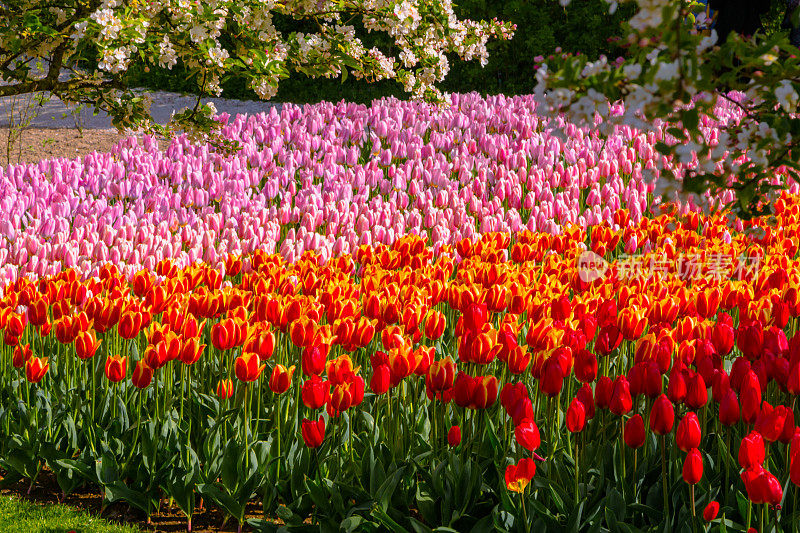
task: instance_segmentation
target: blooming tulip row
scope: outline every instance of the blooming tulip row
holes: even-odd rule
[[[148,516],[157,513],[166,494],[191,519],[200,496],[243,524],[246,503],[259,497],[267,513],[299,527],[308,518],[327,527],[361,524],[363,530],[496,527],[507,530],[618,528],[660,529],[715,520],[732,526],[788,527],[795,519],[795,499],[787,483],[800,484],[800,430],[795,428],[794,401],[800,390],[800,336],[796,335],[800,305],[797,232],[800,227],[800,199],[786,195],[776,202],[774,226],[731,228],[724,214],[670,213],[637,219],[634,209],[619,209],[588,229],[567,225],[559,236],[543,232],[490,233],[438,247],[418,235],[405,235],[390,244],[364,245],[335,259],[307,250],[295,261],[260,250],[226,258],[222,270],[211,264],[180,265],[165,258],[127,277],[111,262],[89,279],[73,268],[33,282],[23,277],[7,285],[0,303],[0,388],[4,409],[0,422],[0,466],[10,475],[35,482],[44,468],[67,494],[85,484],[102,487],[106,501],[124,501]],[[587,255],[603,268],[586,268]]]
[[[613,224],[612,215],[619,208],[629,209],[631,219],[637,222],[652,204],[653,185],[644,180],[648,172],[663,163],[681,169],[658,154],[656,144],[670,138],[663,132],[645,134],[622,126],[609,136],[537,116],[532,97],[482,97],[454,94],[451,106],[441,109],[418,103],[382,100],[369,107],[353,104],[283,105],[282,110],[253,116],[220,117],[226,138],[240,143],[241,150],[229,156],[181,137],[162,150],[153,138],[123,140],[111,153],[94,153],[75,160],[55,159],[0,169],[0,282],[13,281],[24,275],[52,276],[65,269],[74,268],[82,279],[98,275],[104,262],[115,264],[128,281],[141,267],[153,271],[160,260],[171,259],[181,268],[199,260],[220,270],[229,254],[248,256],[257,250],[276,252],[292,263],[306,251],[316,251],[323,260],[353,253],[362,245],[391,244],[406,234],[424,235],[435,254],[444,246],[492,232],[539,231],[556,234],[573,225]],[[738,111],[733,104],[719,109],[719,120],[734,120]],[[718,134],[713,121],[703,118],[704,132],[711,138]],[[630,253],[641,243],[627,239],[625,246]]]

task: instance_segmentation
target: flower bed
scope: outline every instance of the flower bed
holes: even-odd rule
[[[32,480],[46,467],[66,494],[86,484],[149,515],[169,496],[190,519],[199,497],[242,523],[247,502],[262,501],[266,515],[294,528],[428,531],[442,525],[456,530],[675,529],[713,519],[732,528],[777,522],[786,529],[794,522],[800,468],[793,405],[800,388],[796,235],[800,205],[796,196],[778,200],[774,227],[730,227],[723,214],[638,216],[637,208],[618,209],[587,229],[570,225],[558,235],[541,232],[491,232],[453,244],[408,235],[331,258],[324,252],[273,254],[255,251],[188,266],[142,252],[152,268],[127,276],[113,263],[99,267],[96,279],[75,268],[33,281],[22,278],[6,286],[0,305],[0,396],[0,465],[10,476]],[[226,187],[232,199],[218,206],[225,216],[214,223],[227,228],[247,170],[239,168],[240,180],[209,182],[210,199]],[[121,190],[116,207],[95,200],[84,204],[115,212],[133,186],[168,171],[155,165],[153,173],[107,185]],[[200,241],[234,243],[235,230],[201,234]],[[100,185],[71,177],[75,199]],[[175,224],[192,227],[174,192]],[[309,175],[294,196],[302,206],[303,191],[319,187]],[[264,531],[278,529],[271,520],[252,520],[250,525]],[[140,217],[151,220],[166,207],[155,203]],[[76,233],[88,223],[88,214],[76,213]],[[193,167],[189,180],[201,180],[206,170]],[[321,197],[342,193],[322,186]],[[242,232],[261,229],[238,221]]]

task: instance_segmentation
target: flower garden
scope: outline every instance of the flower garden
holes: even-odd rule
[[[108,153],[5,167],[0,175],[0,461],[5,477],[33,485],[45,471],[65,494],[87,487],[150,518],[171,504],[183,511],[188,529],[198,506],[215,506],[235,525],[261,531],[604,531],[795,530],[800,479],[800,433],[795,426],[795,400],[800,391],[800,291],[797,264],[800,192],[795,184],[774,204],[775,219],[745,222],[721,212],[702,214],[688,204],[658,203],[646,175],[662,158],[655,145],[671,136],[619,127],[609,136],[537,116],[532,97],[456,95],[448,108],[384,99],[369,107],[350,104],[288,105],[267,115],[220,117],[226,138],[240,142],[242,150],[229,155],[179,137],[162,150],[153,138],[127,140]],[[737,106],[718,108],[717,121],[737,120]],[[718,123],[703,118],[703,134],[714,137]],[[245,517],[254,501],[262,508],[261,519]],[[555,124],[568,134],[562,138],[549,131]]]

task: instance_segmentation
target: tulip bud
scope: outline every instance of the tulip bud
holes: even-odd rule
[[[658,397],[654,403],[650,413],[650,427],[653,432],[658,435],[665,435],[671,432],[674,425],[674,406],[666,395],[663,394]]]
[[[219,381],[216,389],[216,393],[219,398],[223,400],[228,399],[233,396],[233,384],[231,379],[224,379]]]
[[[518,444],[529,451],[535,451],[541,445],[540,433],[538,427],[532,419],[526,419],[516,426],[515,431],[515,436]]]
[[[752,431],[742,439],[739,450],[738,459],[739,463],[745,470],[761,466],[765,459],[765,444],[762,435],[756,431]]]
[[[701,429],[697,415],[693,412],[689,412],[681,421],[678,426],[676,436],[676,443],[682,451],[687,452],[691,449],[699,447],[701,440]]]
[[[704,520],[709,521],[709,522],[715,519],[719,512],[720,507],[719,503],[715,501],[711,501],[705,508],[703,512],[703,516]]]
[[[566,425],[569,431],[573,433],[577,433],[582,431],[585,425],[586,419],[586,411],[582,402],[576,398],[573,399],[568,408],[566,415]]]
[[[643,420],[640,414],[636,414],[628,419],[624,427],[624,442],[631,448],[636,449],[640,447],[644,444],[646,438],[644,424]]]
[[[702,479],[703,471],[703,463],[701,454],[697,448],[694,448],[689,451],[684,463],[683,472],[682,472],[684,481],[688,484],[693,485],[697,484]]]
[[[459,445],[461,441],[461,430],[459,426],[456,425],[451,427],[448,433],[447,440],[448,438],[448,443],[451,447],[455,447]]]
[[[131,379],[134,386],[140,389],[144,389],[151,383],[153,375],[153,369],[148,366],[144,361],[140,360],[136,365]]]
[[[325,428],[325,421],[321,415],[317,421],[313,421],[303,418],[301,425],[301,433],[306,446],[310,448],[318,448],[324,440]]]

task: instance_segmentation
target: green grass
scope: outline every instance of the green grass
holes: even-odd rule
[[[62,505],[50,504],[39,504],[21,500],[14,496],[2,496],[0,500],[0,533],[66,533],[72,531],[79,533],[139,533],[138,529],[133,527],[116,525],[85,512]]]

